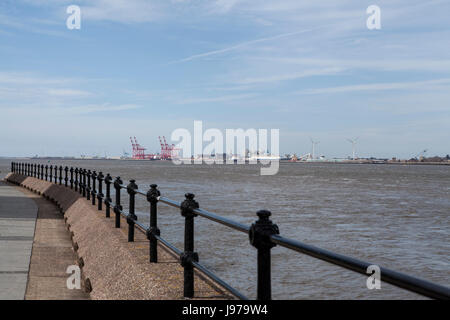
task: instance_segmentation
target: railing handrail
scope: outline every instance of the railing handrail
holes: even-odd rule
[[[249,234],[251,244],[258,249],[258,299],[271,299],[270,266],[270,249],[276,245],[319,259],[362,274],[367,275],[367,268],[376,264],[360,260],[284,237],[279,235],[278,227],[269,220],[270,212],[263,210],[257,212],[259,219],[251,227],[200,208],[194,198],[194,194],[186,194],[186,201],[178,202],[160,195],[156,185],[151,185],[151,189],[146,193],[138,188],[133,179],[128,186],[123,184],[118,176],[114,181],[114,188],[116,188],[116,203],[113,208],[116,215],[116,227],[120,227],[120,215],[126,218],[129,225],[129,241],[134,241],[134,228],[146,233],[150,243],[150,256],[155,253],[157,249],[152,241],[158,241],[180,257],[181,262],[185,269],[185,296],[193,296],[193,276],[190,269],[196,268],[238,298],[243,299],[248,299],[247,297],[221,279],[206,267],[198,262],[198,256],[193,250],[193,218],[197,215],[238,231]],[[156,223],[156,205],[157,201],[181,209],[182,215],[186,218],[185,237],[185,252],[180,250],[160,236]],[[380,266],[380,280],[401,288],[435,299],[450,299],[450,288]],[[65,179],[67,188],[67,172],[71,171],[70,188],[75,184],[75,192],[78,184],[80,194],[84,194],[86,190],[92,190],[92,204],[95,205],[95,195],[98,199],[98,210],[102,210],[101,203],[104,196],[101,191],[103,180],[107,185],[105,203],[108,218],[112,202],[109,191],[113,180],[109,173],[105,178],[100,171],[98,175],[93,170],[88,177],[93,176],[93,189],[85,181],[87,170],[75,168],[76,176],[74,181],[72,175],[74,171],[71,166],[70,170],[65,170]],[[150,215],[150,227],[148,228],[138,220],[134,213],[134,194],[144,195],[151,204]],[[11,171],[44,179],[43,165],[34,166],[29,164],[11,162]],[[130,195],[130,206],[128,214],[122,210],[120,203],[120,192],[124,188]],[[95,179],[99,181],[98,193],[95,189]],[[60,174],[59,181],[61,185],[62,166],[59,167]],[[158,262],[156,257],[150,258],[150,262]],[[56,176],[58,166],[54,166]],[[52,174],[50,170],[50,182],[52,182]],[[47,169],[44,178],[47,180]],[[77,181],[78,172],[81,176]],[[88,200],[90,195],[87,191]]]

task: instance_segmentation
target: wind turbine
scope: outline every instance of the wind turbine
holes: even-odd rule
[[[315,159],[315,146],[321,142],[317,141],[314,141],[310,136],[310,138],[312,145],[312,159]]]
[[[347,139],[347,141],[349,141],[352,145],[352,159],[355,160],[355,148],[357,141],[360,138],[358,137],[352,140],[353,139]]]

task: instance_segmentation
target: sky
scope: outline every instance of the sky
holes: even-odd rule
[[[266,1],[230,0],[0,0],[0,156],[39,156],[121,155],[123,151],[131,152],[129,137],[134,136],[151,152],[159,152],[158,136],[170,137],[174,129],[183,128],[193,131],[193,120],[201,120],[205,129],[280,129],[280,154],[291,153],[302,155],[311,151],[311,138],[319,142],[315,152],[329,158],[351,156],[353,146],[346,140],[359,137],[356,150],[358,156],[412,158],[426,148],[429,156],[450,154],[450,1],[349,0],[331,1],[270,0]],[[375,4],[381,8],[381,30],[368,30],[366,8]],[[81,28],[70,30],[66,25],[68,5],[78,5],[81,10]]]

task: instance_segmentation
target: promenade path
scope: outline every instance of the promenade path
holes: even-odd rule
[[[89,294],[82,290],[71,290],[67,288],[66,282],[69,275],[66,271],[68,266],[77,265],[77,257],[72,248],[72,242],[59,209],[51,202],[25,189],[0,181],[0,300],[43,300],[82,300],[89,299]]]
[[[8,185],[0,180],[0,300],[11,299],[24,299],[26,291],[31,256],[38,208],[35,202],[24,193],[17,188]]]

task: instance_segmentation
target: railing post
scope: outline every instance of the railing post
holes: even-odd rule
[[[44,165],[41,165],[41,179],[44,180]]]
[[[120,228],[120,215],[122,208],[122,207],[120,204],[121,199],[120,198],[120,192],[121,186],[123,182],[120,178],[121,177],[116,177],[115,182],[114,180],[115,196],[115,204],[114,208],[115,218],[115,226],[116,228]]]
[[[76,168],[76,172],[77,174],[76,178],[77,178],[75,189],[75,191],[76,191],[81,194],[82,193],[83,181],[83,169],[79,168]]]
[[[14,171],[14,162],[11,162],[11,169],[10,169],[13,174]]]
[[[83,196],[86,196],[87,200],[90,200],[90,192],[91,188],[90,186],[91,174],[91,170],[88,170],[87,173],[87,183],[85,187],[86,193],[85,195],[83,191]]]
[[[74,186],[75,186],[74,190],[77,191],[78,191],[78,186],[79,182],[78,180],[79,168],[75,168],[75,177]],[[81,175],[80,176],[81,178]]]
[[[69,168],[66,166],[64,169],[65,173],[65,177],[64,179],[65,183],[65,187],[68,187],[68,174]]]
[[[34,164],[34,177],[37,177],[37,164]]]
[[[84,198],[86,195],[86,169],[80,169],[80,193]]]
[[[37,168],[37,178],[40,179],[41,177],[40,170],[40,166],[38,163]]]
[[[110,193],[110,188],[112,181],[112,179],[109,173],[108,173],[105,178],[106,191],[106,195],[104,203],[105,203],[106,211],[106,218],[108,218],[110,217],[110,213],[111,201],[112,201]]]
[[[86,193],[87,183],[86,181],[88,172],[86,169],[83,169],[82,172],[82,181],[81,181],[83,189],[82,188],[82,192],[80,189],[80,195],[81,193],[83,197],[86,197]]]
[[[95,205],[96,203],[96,183],[97,175],[96,171],[93,171],[92,176],[92,188],[91,193],[92,205]]]
[[[271,255],[270,250],[276,245],[270,240],[270,236],[274,234],[279,234],[278,226],[269,219],[271,212],[266,210],[261,210],[257,212],[259,218],[251,227],[249,233],[249,238],[251,245],[257,248],[257,300],[271,300]]]
[[[48,181],[48,165],[46,165],[45,168],[45,180]]]
[[[73,189],[73,181],[74,183],[73,176],[74,170],[72,166],[70,169],[70,188]]]
[[[61,165],[59,168],[59,185],[62,185],[63,176],[62,174],[63,168]]]
[[[54,178],[54,183],[57,184],[58,174],[58,166],[55,165],[54,170],[55,171]]]
[[[102,210],[103,196],[104,196],[102,192],[102,184],[104,177],[105,176],[101,173],[103,172],[99,172],[97,179],[98,179],[98,191],[97,195],[98,205],[98,210]]]
[[[49,180],[51,183],[53,180],[53,167],[51,164],[49,168],[50,169]]]
[[[136,191],[138,187],[135,182],[135,180],[130,180],[130,182],[127,187],[127,191],[129,195],[129,213],[127,216],[127,222],[129,226],[128,231],[128,242],[133,242],[134,240],[134,232],[135,220],[137,220],[137,217],[135,213],[135,199]]]
[[[193,209],[199,208],[198,202],[194,200],[195,195],[191,193],[187,193],[184,200],[181,205],[181,214],[185,219],[184,247],[184,251],[181,257],[181,264],[184,268],[184,297],[191,298],[194,296],[194,272],[193,268],[192,261],[198,261],[198,254],[194,250],[194,217],[198,215],[193,212]]]
[[[149,228],[146,233],[147,237],[149,241],[149,250],[150,262],[157,263],[158,258],[157,247],[157,240],[155,236],[160,236],[160,231],[157,226],[157,203],[161,192],[157,188],[156,184],[150,185],[151,189],[147,193],[147,199],[150,203],[150,223]]]

